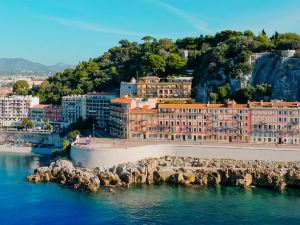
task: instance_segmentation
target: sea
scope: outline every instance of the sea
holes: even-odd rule
[[[0,225],[58,225],[62,224],[81,225],[108,224],[170,224],[174,225],[179,224],[257,224],[300,224],[300,191],[291,189],[281,192],[272,191],[258,188],[247,188],[249,189],[226,187],[188,187],[165,185],[135,186],[125,190],[119,190],[113,193],[103,190],[96,193],[80,192],[52,183],[27,183],[24,178],[33,172],[35,168],[45,165],[49,162],[48,156],[10,153],[0,153]]]

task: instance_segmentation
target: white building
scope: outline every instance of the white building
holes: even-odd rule
[[[120,90],[120,96],[128,95],[132,96],[136,96],[137,92],[137,82],[135,78],[133,76],[130,81],[130,82],[121,81]]]
[[[28,96],[22,96],[12,95],[14,96],[4,97],[5,96],[0,97],[0,125],[3,126],[10,126],[17,125],[21,124],[23,119],[29,117],[29,112],[30,108],[34,106],[39,104],[39,99],[38,97]]]
[[[71,96],[64,96],[62,97],[62,101],[63,117],[65,122],[67,122],[67,124],[72,124],[70,123],[76,122],[77,119],[81,117],[84,119],[86,119],[86,99],[84,95],[73,95]]]

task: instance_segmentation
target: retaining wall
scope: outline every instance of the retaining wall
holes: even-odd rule
[[[228,158],[240,160],[261,160],[284,161],[293,161],[300,160],[300,151],[295,149],[282,148],[280,149],[247,147],[209,146],[193,145],[182,145],[162,144],[160,145],[150,145],[127,148],[109,148],[104,146],[96,150],[87,148],[72,146],[71,153],[71,158],[79,165],[90,168],[101,167],[111,167],[118,164],[128,162],[134,162],[149,157],[159,157],[168,155],[173,156],[200,157],[198,158]]]

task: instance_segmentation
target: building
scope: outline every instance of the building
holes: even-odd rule
[[[130,82],[121,82],[120,91],[120,96],[128,95],[139,98],[157,98],[161,100],[175,99],[186,100],[190,99],[192,81],[193,77],[173,77],[162,79],[156,76],[147,76],[142,78],[137,82],[133,77]]]
[[[128,95],[132,96],[136,96],[137,92],[137,83],[135,78],[133,76],[130,81],[130,82],[121,81],[120,90],[120,96]]]
[[[29,119],[34,122],[36,128],[37,127],[41,127],[45,118],[45,109],[50,105],[41,104],[40,104],[32,106],[29,110]]]
[[[48,107],[46,107],[44,111],[45,111],[45,119],[52,125],[54,130],[59,130],[63,127],[67,126],[66,122],[64,120],[63,114],[63,110],[61,105],[48,105]]]
[[[68,124],[70,124],[77,121],[77,119],[81,117],[84,119],[86,119],[86,99],[84,95],[73,95],[71,96],[66,96],[62,97],[62,105],[63,115],[64,121]]]
[[[111,112],[112,125],[111,134],[117,137],[135,139],[191,141],[239,142],[242,143],[277,143],[300,144],[300,103],[294,102],[250,102],[247,104],[237,104],[232,101],[225,104],[172,104],[158,103],[157,106],[146,104],[140,104],[138,100],[126,97],[113,100],[114,107]]]
[[[249,107],[251,111],[251,141],[261,143],[279,143],[300,144],[300,103],[296,102],[280,102],[250,102]]]
[[[8,126],[19,125],[21,124],[23,119],[29,117],[29,112],[30,108],[34,106],[39,104],[39,99],[38,97],[28,96],[22,96],[12,95],[14,96],[4,97],[5,96],[0,97],[0,122],[1,126]]]
[[[158,106],[159,138],[174,140],[180,140],[207,141],[230,142],[249,142],[250,138],[249,110],[246,105],[231,103],[225,104],[159,104]]]
[[[86,117],[92,117],[96,119],[97,123],[98,124],[95,124],[96,128],[100,129],[105,130],[108,128],[108,124],[110,112],[110,104],[112,99],[117,97],[117,94],[115,93],[101,92],[103,93],[90,93],[85,95],[86,101]]]
[[[121,138],[129,138],[129,117],[130,109],[135,108],[136,108],[136,101],[134,101],[134,99],[127,97],[129,96],[123,96],[125,97],[116,98],[111,100],[110,110],[109,127],[109,133],[113,136]]]
[[[145,107],[141,108],[131,109],[130,112],[129,136],[132,138],[155,139],[161,140],[194,141],[208,141],[231,142],[249,142],[250,137],[249,111],[246,105],[232,103],[228,104],[158,104],[157,110]]]
[[[128,130],[129,130],[128,138],[139,139],[157,139],[158,137],[158,110],[154,108],[150,108],[149,106],[145,105],[140,108],[139,107],[130,109],[129,118]]]
[[[190,77],[178,77],[162,79],[156,76],[146,76],[141,79],[141,81],[137,82],[137,95],[135,95],[139,98],[157,98],[161,100],[175,99],[186,100],[190,99],[191,91],[192,79],[194,78]]]

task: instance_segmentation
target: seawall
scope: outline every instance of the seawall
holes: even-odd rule
[[[0,145],[0,153],[12,153],[29,154],[44,154],[48,155],[51,154],[52,150],[55,150],[55,148],[46,148],[32,147],[18,146],[14,146]]]
[[[71,157],[77,165],[91,168],[100,167],[108,168],[118,164],[129,162],[133,162],[150,157],[159,157],[168,155],[171,156],[180,156],[204,158],[217,158],[243,160],[259,160],[282,161],[295,161],[300,160],[300,150],[296,149],[290,149],[286,146],[282,146],[279,148],[246,147],[222,146],[211,146],[192,144],[180,145],[182,144],[161,144],[147,145],[135,147],[114,147],[110,145],[103,144],[102,146],[97,146],[97,148],[86,146],[82,147],[72,146],[71,153]]]
[[[0,130],[0,142],[3,143],[29,143],[36,144],[53,145],[56,147],[61,147],[63,142],[63,141],[59,136],[57,133],[45,132],[38,132],[12,131]]]

